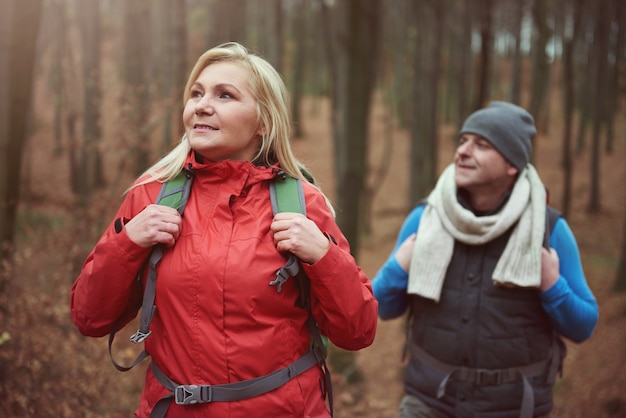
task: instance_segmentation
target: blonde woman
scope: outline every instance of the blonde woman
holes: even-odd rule
[[[350,254],[349,245],[337,225],[325,195],[301,174],[301,165],[292,154],[286,90],[279,74],[264,59],[231,42],[209,50],[199,58],[190,75],[184,94],[184,137],[174,149],[141,176],[129,190],[117,214],[87,258],[71,292],[71,312],[75,323],[82,334],[95,337],[104,336],[134,318],[144,290],[134,283],[155,244],[166,248],[159,264],[151,333],[143,342],[152,362],[135,416],[212,417],[326,417],[331,416],[325,401],[324,371],[319,360],[311,362],[311,334],[307,326],[308,312],[297,304],[300,293],[295,279],[286,280],[280,292],[269,284],[290,253],[296,256],[310,281],[310,303],[312,315],[321,332],[339,347],[355,351],[371,344],[375,336],[378,308],[368,279]],[[297,213],[272,214],[269,184],[284,173],[303,180],[307,216]],[[173,208],[154,204],[162,184],[184,169],[193,175],[193,184],[183,217]],[[275,383],[278,375],[287,377]]]

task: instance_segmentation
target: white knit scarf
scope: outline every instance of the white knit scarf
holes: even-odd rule
[[[455,240],[471,245],[481,245],[489,242],[501,235],[517,222],[505,248],[495,268],[492,279],[496,285],[531,287],[539,287],[541,278],[541,248],[545,229],[546,191],[534,167],[530,163],[520,174],[505,205],[496,215],[476,216],[458,202],[456,186],[454,180],[455,168],[452,163],[442,173],[435,188],[429,196],[418,229],[409,274],[408,293],[439,301],[444,278],[453,252]]]

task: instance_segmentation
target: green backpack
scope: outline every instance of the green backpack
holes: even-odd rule
[[[299,295],[297,305],[308,312],[307,325],[311,335],[311,349],[316,355],[318,363],[322,366],[324,374],[323,388],[329,402],[331,416],[333,412],[332,388],[330,374],[326,362],[328,343],[327,337],[322,336],[311,312],[309,279],[300,267],[299,259],[290,253],[287,262],[277,271],[274,279],[269,282],[278,292],[282,292],[282,286],[291,276],[295,281],[299,290]],[[270,198],[273,214],[281,212],[294,212],[306,215],[306,207],[301,180],[290,176],[281,171],[270,184]],[[129,339],[134,343],[141,343],[151,334],[150,324],[157,307],[154,304],[157,274],[157,266],[163,255],[163,247],[159,245],[153,247],[148,263],[148,274],[142,302],[139,328]],[[188,200],[194,175],[192,170],[185,168],[177,176],[163,184],[155,203],[177,209],[182,216]],[[109,352],[112,363],[120,371],[124,372],[131,369],[149,355],[144,349],[130,366],[122,366],[113,359],[112,346],[115,334],[121,328],[118,324],[109,335]],[[265,384],[256,384],[257,388],[256,392],[246,391],[245,398],[259,395],[277,387],[278,382],[276,381]],[[182,393],[180,397],[185,401],[192,398],[192,394]],[[158,378],[161,373],[159,369],[155,370],[153,364],[153,371]],[[314,181],[308,172],[302,171],[309,180]],[[141,272],[137,278],[139,285],[143,281]],[[174,397],[178,404],[179,395],[175,389]]]

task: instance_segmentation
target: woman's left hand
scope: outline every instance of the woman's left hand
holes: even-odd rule
[[[330,244],[328,238],[324,235],[313,221],[298,213],[286,212],[282,212],[275,215],[270,228],[274,235],[274,241],[278,250],[282,252],[290,252],[303,262],[313,264],[320,260],[327,252]]]

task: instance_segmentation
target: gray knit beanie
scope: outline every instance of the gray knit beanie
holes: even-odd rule
[[[483,137],[491,143],[495,149],[520,171],[528,164],[532,148],[531,141],[536,133],[533,116],[522,108],[511,103],[495,101],[487,107],[476,111],[467,118],[458,134],[472,133]]]

